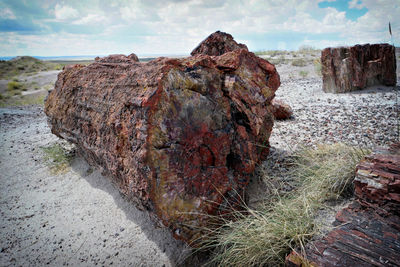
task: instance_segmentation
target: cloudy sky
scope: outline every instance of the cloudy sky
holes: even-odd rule
[[[0,0],[0,56],[32,55],[39,56],[98,55],[118,53],[127,54],[134,52],[140,56],[152,54],[188,54],[201,41],[211,33],[220,30],[230,33],[239,41],[248,45],[249,49],[253,51],[269,49],[284,49],[293,50],[302,45],[309,45],[319,48],[341,45],[352,45],[358,43],[390,42],[390,36],[388,32],[388,21],[392,23],[393,40],[397,46],[400,42],[400,0],[303,0],[137,0]]]

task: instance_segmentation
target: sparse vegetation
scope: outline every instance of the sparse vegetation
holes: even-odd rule
[[[285,64],[287,60],[286,60],[285,56],[282,55],[277,58],[268,58],[267,60],[271,63],[275,65],[284,64]]]
[[[319,58],[315,58],[313,62],[315,71],[318,76],[322,76],[322,70],[321,59]]]
[[[220,266],[276,266],[283,265],[285,256],[295,247],[304,248],[305,243],[318,231],[319,225],[314,219],[321,209],[325,206],[324,202],[330,199],[338,199],[352,191],[352,183],[356,164],[369,151],[340,144],[333,145],[321,145],[314,149],[304,149],[295,154],[293,161],[294,170],[291,174],[297,183],[297,190],[284,194],[278,188],[270,191],[274,193],[273,200],[265,203],[256,209],[245,207],[245,212],[233,212],[234,221],[225,219],[222,226],[216,229],[210,230],[209,240],[204,244],[204,248],[215,248],[211,262]],[[263,177],[268,184],[276,184],[275,177]]]
[[[50,169],[52,173],[57,174],[64,173],[67,171],[74,156],[75,152],[72,148],[67,149],[66,146],[64,146],[58,143],[45,147],[41,147],[41,148],[44,153],[44,159],[47,165]]]
[[[43,105],[47,93],[39,93],[41,94],[23,95],[17,95],[13,97],[12,97],[8,94],[0,96],[0,107],[18,106],[33,105]]]
[[[42,71],[52,70],[60,68],[59,64],[52,63],[39,60],[35,58],[26,56],[18,57],[8,61],[0,61],[0,79],[9,79],[17,75],[24,74],[33,74]]]
[[[14,81],[10,81],[7,85],[7,90],[9,91],[22,90],[23,86],[22,82],[21,84],[17,79],[17,81],[13,80]]]
[[[291,66],[302,67],[303,67],[307,65],[307,64],[306,60],[302,58],[297,58],[299,59],[294,59],[291,64],[293,65]]]
[[[302,71],[304,70],[300,71],[299,70],[299,74],[302,78],[306,78],[308,76],[308,72],[306,71]]]
[[[315,48],[315,47],[308,45],[303,45],[299,47],[298,51],[299,53],[308,54],[315,54],[321,50]]]
[[[287,54],[287,51],[281,50],[265,50],[261,51],[256,51],[255,54],[258,55],[263,55],[271,57],[273,57]]]

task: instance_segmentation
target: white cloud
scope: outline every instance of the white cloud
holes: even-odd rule
[[[15,15],[10,8],[3,8],[5,9],[0,9],[0,18],[7,19],[16,19],[16,16]]]
[[[62,6],[60,4],[56,4],[54,11],[54,12],[56,19],[61,20],[73,19],[77,17],[78,17],[79,14],[77,10],[71,7],[66,5]]]
[[[99,23],[103,23],[107,21],[107,19],[105,16],[97,14],[88,14],[88,15],[78,20],[72,22],[72,24],[81,25],[92,24]]]
[[[21,52],[37,55],[54,54],[54,55],[71,54],[142,53],[187,53],[212,32],[219,30],[229,32],[239,41],[247,44],[251,50],[256,47],[261,49],[266,41],[277,48],[295,49],[294,45],[307,44],[319,47],[372,42],[389,42],[387,27],[389,20],[391,21],[394,40],[400,40],[400,23],[397,18],[400,13],[399,0],[351,0],[348,7],[358,8],[367,7],[368,12],[354,21],[347,18],[345,12],[341,12],[332,7],[319,8],[316,0],[206,0],[156,0],[152,1],[138,0],[120,1],[104,1],[102,6],[85,0],[83,4],[75,5],[70,1],[53,6],[52,16],[56,18],[53,22],[61,22],[58,26],[62,29],[63,25],[88,25],[82,28],[99,31],[96,35],[56,33],[43,34],[39,37],[18,35],[5,37],[2,36],[2,40],[17,38],[19,45],[10,45],[0,44],[1,53],[15,55]],[[0,9],[1,16],[15,17],[11,10]],[[296,44],[283,38],[295,33],[300,40],[296,40]],[[279,36],[268,41],[266,36]],[[77,43],[77,46],[67,46],[71,43]],[[39,21],[46,26],[46,20]],[[41,38],[49,42],[40,42]],[[321,40],[323,35],[328,40]],[[81,27],[71,27],[75,30]],[[85,14],[82,18],[79,14]]]
[[[365,6],[361,0],[351,0],[349,3],[349,8],[351,8],[362,9],[364,6],[365,8]]]

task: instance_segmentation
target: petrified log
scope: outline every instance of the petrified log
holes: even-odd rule
[[[291,107],[287,104],[282,101],[283,100],[273,99],[271,102],[270,109],[276,120],[284,120],[288,119],[293,115],[293,111]]]
[[[267,108],[280,84],[279,77],[274,66],[243,48],[218,56],[198,55],[182,59],[159,58],[144,64],[128,58],[115,63],[115,57],[100,59],[87,66],[77,65],[66,68],[60,73],[54,89],[49,95],[45,104],[45,110],[53,133],[77,145],[89,163],[102,167],[118,185],[122,193],[136,201],[139,205],[155,212],[165,225],[172,230],[176,238],[191,242],[200,236],[202,227],[207,225],[212,215],[222,212],[242,195],[256,164],[268,151],[268,140],[273,124],[273,117]]]
[[[321,52],[322,75],[324,92],[340,93],[362,89],[369,86],[378,85],[392,86],[396,85],[396,66],[395,47],[388,44],[368,44],[364,45],[358,45],[350,47],[326,48]]]
[[[400,218],[399,214],[400,200],[400,143],[392,145],[390,149],[379,148],[372,154],[368,156],[358,164],[356,177],[354,182],[356,200],[346,208],[338,212],[334,224],[335,228],[324,237],[318,239],[307,245],[305,252],[308,263],[314,266],[400,266],[399,256],[400,252]],[[302,266],[306,261],[299,252],[293,251],[286,259],[287,266]]]
[[[360,266],[400,266],[399,258],[400,252],[400,217],[393,215],[383,217],[370,209],[365,210],[356,202],[342,210],[336,215],[335,228],[324,237],[313,242],[307,245],[305,251],[308,265],[303,257],[297,252],[292,252],[286,259],[286,266],[293,267],[309,266],[320,267],[337,267]]]
[[[223,55],[225,53],[240,49],[244,49],[248,51],[247,45],[237,43],[230,34],[218,31],[209,36],[198,45],[191,53],[192,57],[193,56],[200,54],[215,56]]]

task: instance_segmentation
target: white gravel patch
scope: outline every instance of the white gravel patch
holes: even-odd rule
[[[281,86],[276,93],[276,98],[281,99],[290,105],[293,109],[294,118],[286,121],[276,121],[273,130],[270,141],[271,146],[286,150],[293,150],[300,146],[314,145],[320,143],[333,143],[340,142],[359,146],[370,147],[387,145],[398,139],[397,125],[399,121],[400,86],[394,87],[377,86],[363,90],[340,94],[326,93],[322,91],[322,80],[315,78],[310,78],[295,80],[290,80],[283,77]]]

